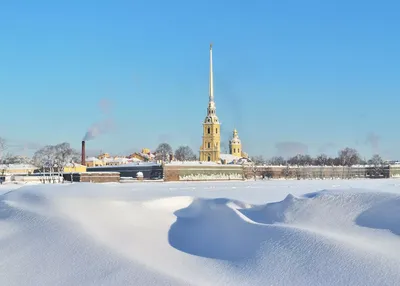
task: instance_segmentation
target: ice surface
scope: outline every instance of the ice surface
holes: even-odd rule
[[[94,184],[84,183],[52,185],[0,185],[0,285],[400,285],[400,180],[387,180],[220,182],[117,184]]]

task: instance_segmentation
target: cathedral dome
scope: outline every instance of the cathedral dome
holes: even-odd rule
[[[219,123],[218,117],[215,115],[207,115],[204,121],[204,123]]]
[[[231,144],[235,144],[236,145],[241,144],[241,140],[238,138],[232,138],[230,141]]]

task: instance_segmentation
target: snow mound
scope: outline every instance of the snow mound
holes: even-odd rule
[[[238,263],[242,265],[252,265],[251,273],[258,276],[260,281],[283,284],[294,279],[301,281],[296,285],[316,284],[320,283],[319,277],[324,280],[324,285],[348,285],[349,281],[354,285],[365,285],[372,282],[382,285],[400,280],[399,251],[392,252],[400,246],[400,239],[392,234],[400,234],[400,196],[382,193],[352,193],[341,191],[323,191],[301,197],[296,197],[290,194],[283,201],[261,205],[251,205],[227,199],[194,199],[191,205],[175,212],[177,219],[169,231],[169,242],[174,248],[192,255]],[[285,273],[282,269],[290,269],[290,273]],[[358,284],[358,278],[365,282]],[[377,248],[377,241],[381,242]],[[286,277],[292,277],[286,281]]]
[[[289,189],[287,183],[274,182],[274,188],[288,189],[296,195],[285,193],[278,199],[270,194],[267,183],[235,183],[236,188],[226,184],[200,185],[193,189],[191,184],[183,184],[173,192],[168,184],[103,185],[89,184],[74,184],[27,186],[5,192],[0,197],[0,285],[290,285],[398,285],[400,280],[400,194],[353,188],[331,190],[317,187],[324,190],[307,194],[308,186],[301,192],[295,190],[301,185],[294,181]],[[252,205],[245,202],[251,197]]]

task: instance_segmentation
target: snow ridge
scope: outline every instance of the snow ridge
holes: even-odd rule
[[[350,183],[362,188],[345,187],[343,182],[321,182],[310,188],[323,190],[307,194],[311,185],[295,182],[224,183],[136,184],[72,184],[25,186],[10,192],[2,187],[0,197],[0,285],[375,285],[398,285],[400,280],[400,204],[399,185],[392,182],[380,191],[364,188],[358,181]]]

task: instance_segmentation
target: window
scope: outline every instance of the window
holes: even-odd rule
[[[236,149],[234,147],[234,152],[232,153],[236,153]]]
[[[208,134],[210,134],[210,127],[208,127],[208,131],[207,129]]]
[[[209,155],[208,157],[208,161],[211,161],[211,159]]]
[[[208,142],[208,148],[212,147],[211,146],[210,142]]]
[[[240,149],[238,149],[238,153],[240,153]]]
[[[216,133],[218,133],[218,128],[216,128]]]

